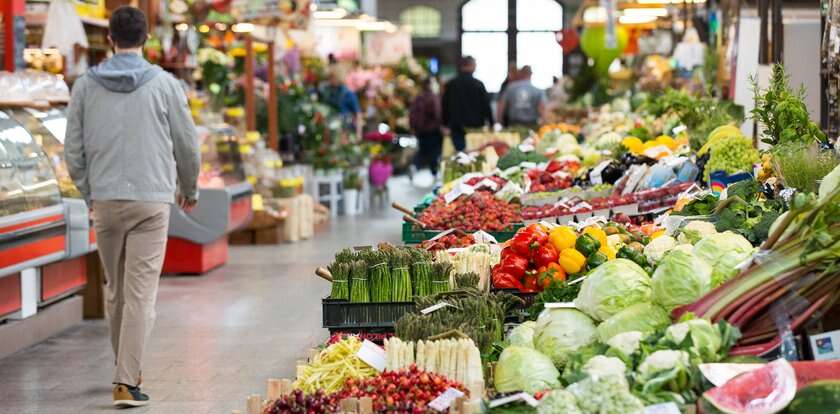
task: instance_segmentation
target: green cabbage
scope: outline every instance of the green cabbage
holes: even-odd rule
[[[494,373],[494,384],[497,391],[502,392],[508,392],[523,391],[531,393],[560,386],[559,378],[560,374],[549,357],[531,348],[518,346],[509,346],[503,350],[495,366]]]
[[[665,349],[653,352],[638,366],[636,378],[636,385],[641,389],[641,393],[650,402],[662,402],[671,401],[681,404],[686,402],[683,394],[694,386],[697,378],[691,364],[689,355],[686,351]]]
[[[747,239],[740,235],[730,231],[726,231],[721,233],[706,235],[694,246],[694,254],[713,267],[712,274],[712,288],[716,287],[723,283],[738,273],[736,266],[751,257],[754,250],[752,245]]]
[[[626,308],[606,320],[597,327],[596,331],[601,342],[606,343],[613,337],[618,334],[631,331],[636,331],[641,332],[646,335],[666,327],[671,323],[671,319],[668,313],[659,306],[649,303],[637,303]]]
[[[712,267],[703,260],[690,253],[676,250],[666,254],[653,274],[652,279],[653,299],[669,311],[680,305],[692,303],[706,293],[711,290]]]
[[[575,309],[551,309],[542,313],[537,320],[533,341],[536,349],[549,356],[558,367],[564,366],[570,354],[581,348],[591,344],[595,341],[596,332],[594,322],[583,313]]]
[[[533,348],[533,339],[536,322],[532,321],[526,321],[513,329],[508,336],[509,345],[524,346]]]
[[[573,394],[565,390],[558,389],[556,390],[551,390],[543,396],[537,409],[537,414],[555,414],[559,413],[570,414],[583,414],[577,406],[577,401]]]
[[[717,233],[714,223],[700,220],[694,220],[688,222],[681,230],[681,232],[677,239],[680,244],[694,244],[705,236],[711,234]]]
[[[588,275],[583,282],[579,293],[574,302],[576,307],[597,321],[601,321],[606,319],[631,305],[642,302],[649,302],[651,297],[651,283],[650,278],[642,268],[632,261],[619,258],[600,265]]]

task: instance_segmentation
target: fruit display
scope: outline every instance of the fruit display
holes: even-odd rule
[[[478,191],[468,196],[462,196],[449,203],[440,198],[435,200],[429,207],[422,212],[418,218],[428,229],[442,230],[455,229],[471,232],[482,230],[487,232],[508,230],[521,221],[520,208],[518,204],[510,203],[496,198],[490,193],[483,191]]]
[[[470,234],[460,234],[453,232],[448,234],[428,240],[422,242],[419,246],[420,248],[431,251],[447,250],[453,248],[463,248],[475,244],[475,238]]]
[[[378,413],[426,413],[428,409],[428,404],[447,390],[451,388],[464,392],[468,392],[462,385],[439,374],[424,372],[413,365],[408,368],[394,371],[386,371],[373,378],[358,380],[348,380],[334,398],[341,400],[348,398],[359,398],[368,397],[373,400],[373,412]]]

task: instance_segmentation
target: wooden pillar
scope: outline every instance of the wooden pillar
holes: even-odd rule
[[[251,35],[247,33],[245,35],[245,47],[246,51],[245,64],[245,97],[246,125],[247,131],[256,131],[255,93],[255,72],[254,68],[255,62],[255,58],[253,44],[253,39]]]
[[[275,43],[273,40],[268,42],[268,72],[267,70],[269,92],[268,93],[268,147],[274,150],[279,148],[278,113],[277,90],[275,67]]]

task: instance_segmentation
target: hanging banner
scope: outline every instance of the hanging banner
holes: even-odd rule
[[[405,31],[398,31],[393,33],[383,32],[373,32],[365,34],[364,45],[364,62],[369,65],[388,65],[397,64],[403,58],[407,58],[412,57],[412,45],[410,33]]]

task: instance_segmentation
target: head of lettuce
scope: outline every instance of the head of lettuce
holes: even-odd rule
[[[642,302],[650,302],[652,293],[650,278],[642,268],[632,261],[619,258],[601,265],[591,272],[582,283],[581,289],[574,303],[576,307],[597,321],[603,321],[631,305]]]

